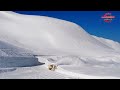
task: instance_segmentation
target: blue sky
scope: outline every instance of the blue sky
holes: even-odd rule
[[[23,14],[38,15],[42,15],[46,16],[53,17],[61,19],[70,21],[80,25],[83,28],[89,33],[93,35],[95,35],[101,37],[110,39],[116,41],[120,42],[120,11],[15,11],[15,12]],[[104,20],[100,17],[102,16],[106,13],[108,12],[113,13],[111,14],[117,18],[113,19],[111,23],[108,23],[104,22]]]

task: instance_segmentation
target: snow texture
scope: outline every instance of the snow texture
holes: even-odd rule
[[[55,18],[43,16],[27,15],[19,14],[14,12],[8,11],[0,11],[0,67],[0,71],[3,73],[0,73],[0,78],[14,78],[12,77],[19,78],[65,78],[116,78],[120,78],[120,74],[119,70],[120,66],[120,43],[108,39],[104,39],[104,38],[91,35],[85,31],[82,27],[72,22],[67,21]],[[58,65],[58,69],[54,72],[53,73],[49,71],[48,72],[47,66],[52,63]],[[48,76],[44,75],[46,74],[50,74]],[[24,74],[22,74],[22,71],[24,71]],[[40,73],[44,71],[46,73]],[[41,64],[45,63],[45,65]],[[17,75],[15,74],[18,73]]]

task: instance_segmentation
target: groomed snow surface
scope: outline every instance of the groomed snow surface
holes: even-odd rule
[[[116,79],[120,78],[120,43],[114,41],[91,35],[85,31],[82,27],[74,23],[67,21],[45,16],[25,15],[9,11],[0,11],[0,78],[3,79],[58,79]],[[49,64],[54,64],[58,66],[56,70],[52,71],[48,70],[48,65],[51,65]]]

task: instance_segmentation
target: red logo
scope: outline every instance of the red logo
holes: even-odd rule
[[[112,19],[116,18],[115,17],[114,15],[113,17],[111,13],[106,13],[100,18],[104,19],[104,21],[108,23],[112,21]]]

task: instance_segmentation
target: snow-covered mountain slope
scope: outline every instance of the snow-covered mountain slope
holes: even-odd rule
[[[7,37],[7,42],[14,44],[18,46],[20,45],[18,44],[24,45],[24,48],[28,48],[36,54],[41,55],[72,55],[91,56],[96,56],[109,55],[114,53],[112,52],[117,52],[110,47],[112,46],[109,46],[94,38],[86,32],[83,28],[78,25],[74,23],[63,20],[48,17],[40,16],[26,15],[18,14],[13,12],[5,11],[6,12],[2,11],[0,13],[0,34],[0,38]],[[17,43],[13,41],[17,41],[19,43]],[[5,38],[4,41],[6,40]]]
[[[92,36],[95,38],[109,47],[110,47],[119,52],[120,52],[120,43],[116,42],[112,40],[107,39],[100,37]]]
[[[29,52],[31,51],[28,51],[23,48],[18,47],[13,45],[6,42],[0,41],[0,49],[1,53],[0,51],[0,56],[7,57],[5,56],[10,57],[30,57],[31,56],[32,58],[32,53]]]
[[[55,18],[43,16],[25,15],[12,12],[8,11],[0,11],[0,72],[5,71],[13,71],[9,73],[4,73],[0,74],[0,78],[44,78],[42,77],[51,78],[58,78],[62,78],[65,74],[64,78],[68,77],[73,78],[113,78],[120,77],[119,69],[120,67],[120,43],[112,41],[107,39],[101,38],[91,35],[85,31],[82,27],[74,23],[68,21],[62,20]],[[49,72],[46,68],[47,64],[58,64],[58,68],[55,73],[53,73]],[[43,66],[36,66],[37,65],[42,65],[37,61],[44,63],[46,64]],[[38,55],[37,58],[39,59],[33,58],[33,54]],[[20,68],[10,68],[10,69],[8,67],[22,67]],[[35,65],[36,67],[27,67],[29,66],[33,66]],[[44,73],[40,73],[38,72],[42,72],[45,71]],[[7,67],[8,69],[3,69]],[[28,68],[23,68],[26,67]],[[21,72],[24,71],[23,73]]]

